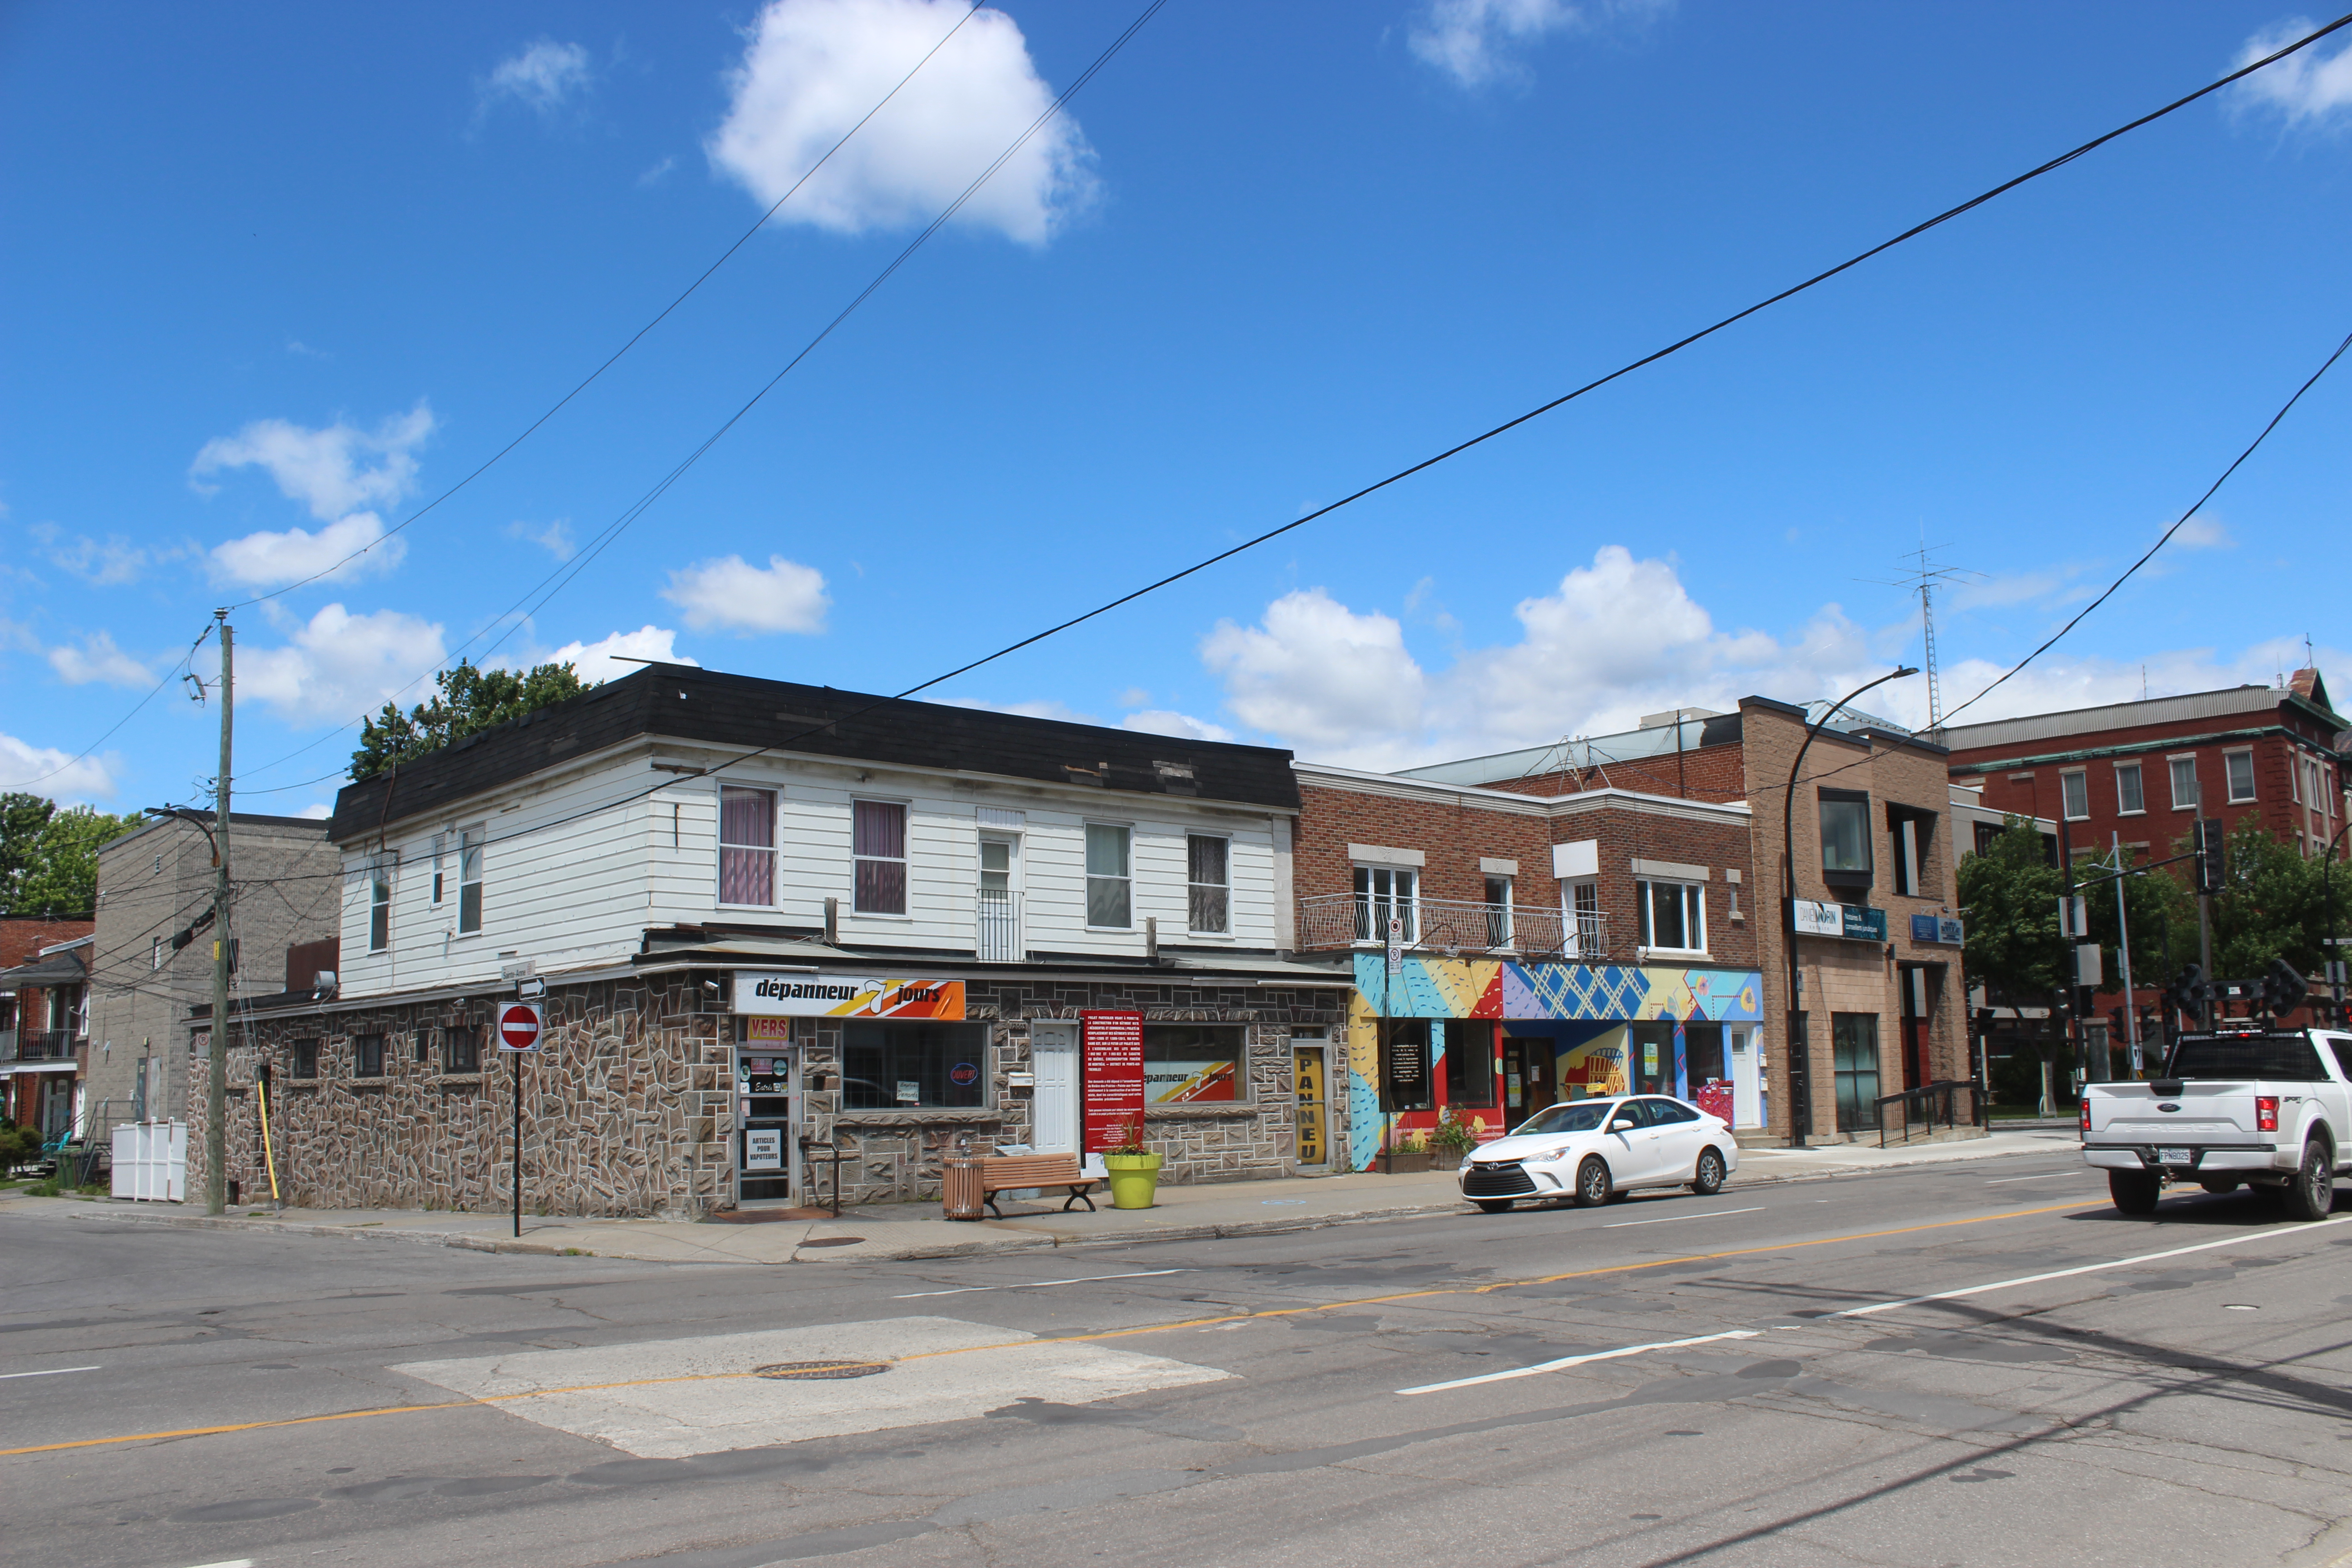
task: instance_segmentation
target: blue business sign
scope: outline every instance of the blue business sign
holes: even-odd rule
[[[1963,922],[1957,917],[1947,915],[1914,914],[1911,918],[1911,938],[1917,942],[1963,946],[1965,940]]]

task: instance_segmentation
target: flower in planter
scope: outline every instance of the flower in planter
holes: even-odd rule
[[[1139,1110],[1123,1120],[1117,1141],[1102,1152],[1107,1154],[1127,1156],[1141,1156],[1152,1152],[1145,1141],[1144,1116]]]
[[[1429,1146],[1439,1152],[1459,1156],[1466,1153],[1476,1147],[1478,1141],[1475,1128],[1462,1121],[1450,1107],[1429,1137]]]

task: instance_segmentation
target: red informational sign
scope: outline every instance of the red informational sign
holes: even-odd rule
[[[1116,1011],[1082,1011],[1082,1146],[1085,1152],[1099,1152],[1121,1143],[1131,1127],[1139,1126],[1145,1105],[1141,1013]]]
[[[499,1048],[513,1051],[529,1051],[537,1049],[542,1026],[541,1008],[536,1004],[510,1003],[503,1005],[499,1011],[498,1027]]]

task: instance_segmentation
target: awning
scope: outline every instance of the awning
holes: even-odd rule
[[[79,1063],[73,1059],[47,1060],[0,1063],[0,1076],[50,1072],[73,1072],[78,1070]]]

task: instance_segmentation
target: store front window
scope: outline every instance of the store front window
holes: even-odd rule
[[[1876,1015],[1835,1014],[1832,1015],[1837,1126],[1840,1131],[1874,1131],[1878,1114],[1874,1103],[1880,1093]]]
[[[1383,1107],[1393,1113],[1433,1110],[1431,1076],[1430,1024],[1427,1019],[1390,1019],[1381,1024],[1381,1067]]]
[[[1496,1089],[1494,1026],[1481,1021],[1453,1021],[1446,1026],[1445,1050],[1443,1058],[1447,1105],[1465,1109],[1490,1109],[1496,1106]]]
[[[1143,1061],[1146,1101],[1153,1104],[1174,1103],[1232,1102],[1244,1098],[1244,1032],[1243,1026],[1186,1024],[1146,1024],[1143,1027]]]
[[[977,1109],[985,1105],[987,1025],[974,1024],[907,1023],[853,1021],[843,1026],[843,1109],[850,1111],[927,1109]]]

